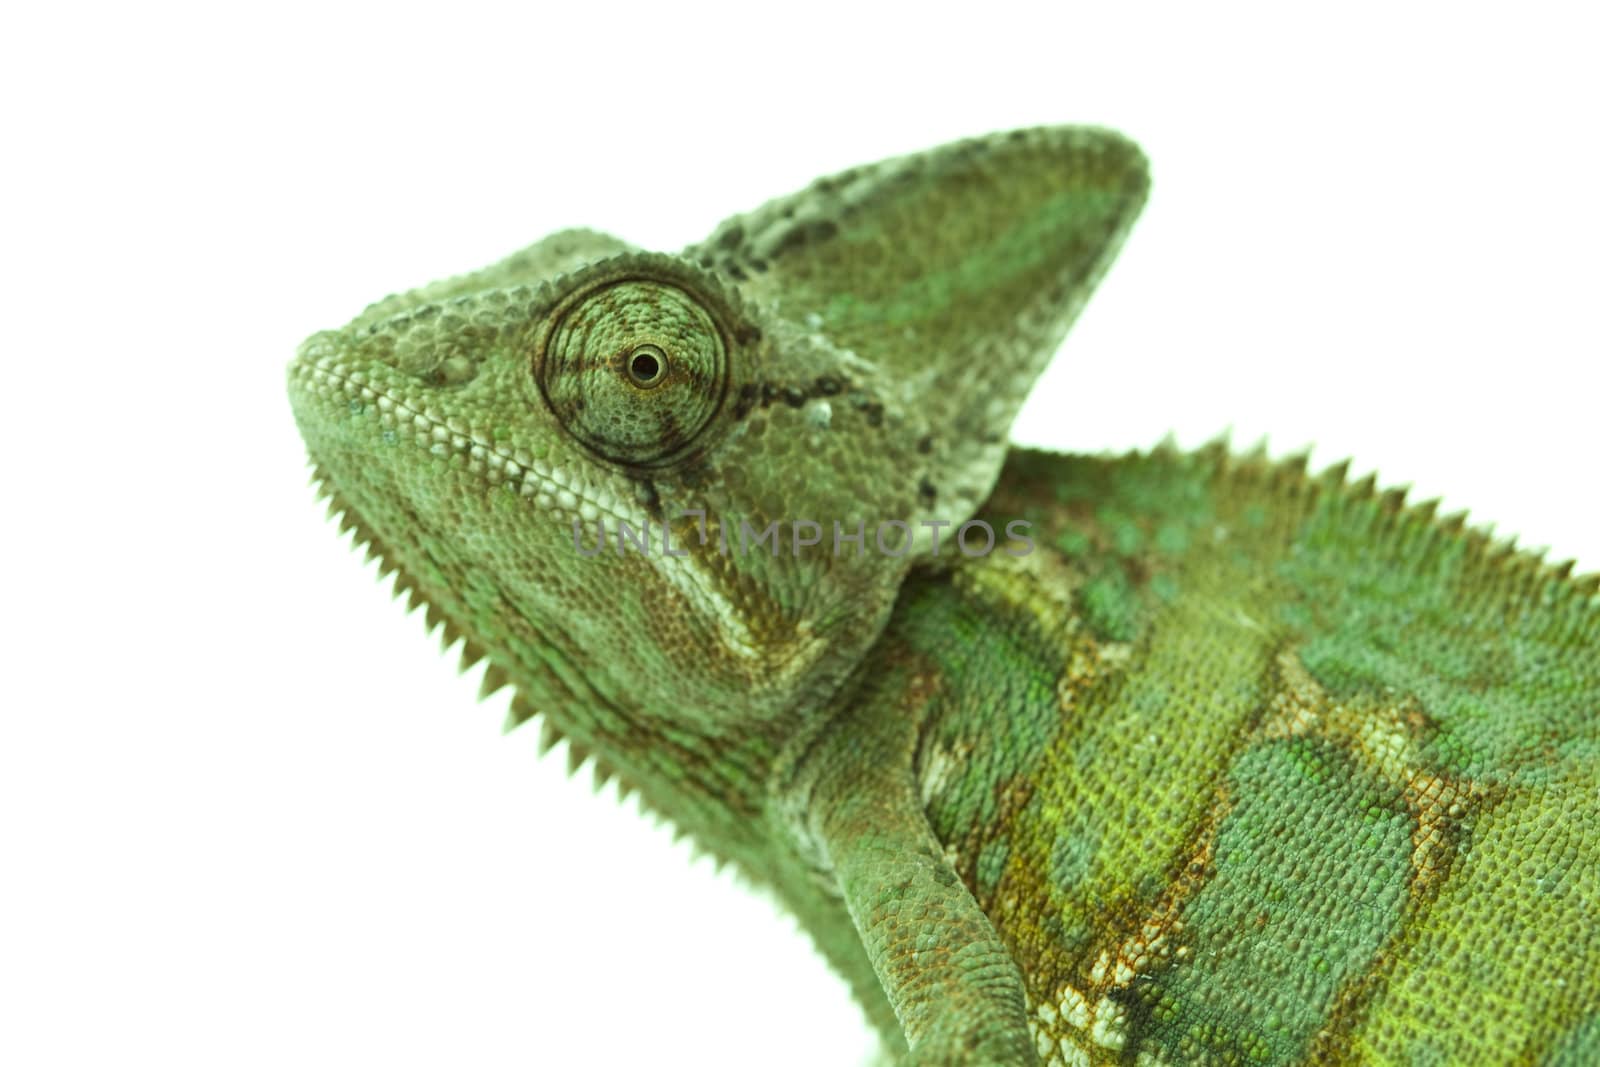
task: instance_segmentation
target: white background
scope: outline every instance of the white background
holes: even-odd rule
[[[281,370],[297,341],[390,291],[480,265],[561,226],[591,224],[652,248],[680,248],[721,219],[834,169],[995,129],[1047,121],[1110,124],[1141,140],[1154,162],[1154,194],[1124,253],[1021,418],[1020,441],[1090,451],[1151,445],[1170,429],[1192,446],[1230,425],[1240,446],[1268,433],[1278,454],[1314,442],[1319,465],[1345,456],[1592,569],[1600,566],[1594,467],[1600,347],[1596,31],[1578,6],[1286,6],[975,5],[885,13],[861,3],[688,14],[671,4],[378,7],[83,6],[0,26],[6,469],[4,676],[0,747],[0,1061],[18,1064],[862,1063],[873,1045],[854,1007],[787,918],[614,800],[565,777],[561,755],[538,761],[532,731],[500,737],[504,698],[484,704],[325,524],[305,482]]]

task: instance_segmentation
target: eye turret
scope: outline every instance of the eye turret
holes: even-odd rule
[[[671,462],[690,449],[716,415],[726,394],[730,371],[727,337],[710,310],[683,286],[667,280],[639,277],[618,279],[578,291],[555,308],[534,363],[540,390],[563,426],[588,448],[608,460],[631,465],[654,466]]]

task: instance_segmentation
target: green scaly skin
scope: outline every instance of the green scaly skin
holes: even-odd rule
[[[1575,578],[1371,486],[1214,449],[1096,459],[1007,450],[1009,423],[1144,203],[1146,166],[1136,147],[1106,130],[1019,130],[845,172],[729,221],[680,256],[651,255],[587,230],[558,233],[495,266],[376,303],[347,327],[310,338],[289,370],[291,402],[325,490],[405,591],[487,668],[486,689],[514,685],[513,724],[532,718],[787,904],[852,987],[892,1057],[907,1064],[1596,1062],[1600,1050],[1600,580]],[[651,528],[651,551],[594,550],[595,529]],[[998,533],[995,550],[969,557],[953,545],[955,527],[975,518]]]

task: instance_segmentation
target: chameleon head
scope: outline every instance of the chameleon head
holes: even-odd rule
[[[496,286],[431,302],[307,340],[290,371],[290,394],[314,461],[343,502],[426,599],[520,678],[537,677],[550,700],[599,699],[634,712],[669,706],[712,717],[747,716],[767,699],[784,704],[843,632],[872,626],[905,565],[832,548],[833,521],[848,532],[878,513],[910,519],[916,499],[891,473],[910,459],[886,441],[871,449],[852,432],[828,432],[852,398],[837,357],[791,331],[763,329],[750,309],[711,274],[672,257],[624,253],[541,285]]]
[[[345,328],[312,336],[289,369],[291,403],[320,475],[404,580],[516,680],[526,702],[594,735],[653,721],[717,731],[803,709],[824,698],[881,628],[907,569],[925,560],[935,531],[971,518],[997,474],[1011,417],[1143,200],[1143,158],[1123,140],[1098,131],[1039,131],[852,171],[730,222],[682,257],[641,253],[599,233],[564,231],[490,268],[379,302]]]

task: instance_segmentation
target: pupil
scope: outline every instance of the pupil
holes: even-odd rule
[[[652,351],[642,350],[631,356],[629,367],[631,375],[638,383],[652,383],[659,375],[661,371],[661,361]]]

